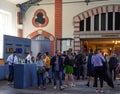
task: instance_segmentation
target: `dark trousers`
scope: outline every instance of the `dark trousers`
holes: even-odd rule
[[[13,82],[14,78],[14,66],[13,65],[9,65],[9,73],[8,80],[9,82]]]
[[[77,67],[77,79],[81,79],[80,78],[81,75],[83,80],[84,78],[84,74],[83,69],[84,71],[83,64],[78,64]]]
[[[114,80],[116,80],[116,68],[111,68],[109,69],[112,76]],[[112,75],[112,71],[114,74]]]
[[[57,76],[59,80],[59,86],[62,86],[62,77],[63,79],[62,75],[63,77],[63,72],[61,71],[55,71],[53,72],[53,76],[54,86],[58,85],[57,84]]]
[[[94,79],[95,83],[94,81],[94,87],[98,87],[98,77],[100,81],[100,86],[102,89],[103,85],[103,67],[99,66],[101,67],[95,67],[94,74]]]
[[[46,84],[46,81],[45,72],[43,72],[39,74],[37,73],[38,85],[39,87],[42,83],[43,88]]]

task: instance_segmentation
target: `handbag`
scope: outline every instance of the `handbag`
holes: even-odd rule
[[[40,67],[39,69],[38,67],[37,73],[40,74],[44,72],[45,70],[45,68],[44,67]]]
[[[107,65],[107,62],[105,62],[101,59],[102,60],[103,68],[103,79],[110,87],[114,88],[114,84],[112,78],[112,76]]]

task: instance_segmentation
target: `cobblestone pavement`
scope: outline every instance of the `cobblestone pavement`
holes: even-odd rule
[[[59,90],[59,88],[58,88],[55,90],[53,89],[53,85],[47,85],[46,89],[44,90],[37,87],[32,87],[24,89],[17,89],[13,88],[13,85],[7,85],[7,81],[0,81],[0,94],[88,94],[86,93],[91,94],[98,94],[100,93],[96,93],[95,90],[96,89],[92,86],[92,82],[90,86],[91,87],[88,87],[84,84],[86,84],[86,80],[77,80],[76,82],[75,80],[76,86],[74,87],[70,87],[70,86],[66,88],[63,90]],[[114,83],[115,88],[114,89],[110,88],[104,81],[104,94],[120,94],[120,80],[116,80]]]

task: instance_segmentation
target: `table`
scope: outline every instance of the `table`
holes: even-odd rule
[[[37,86],[37,76],[36,71],[37,73],[37,68],[36,64],[15,64],[14,67],[14,88],[21,88],[19,89],[27,88],[33,86]]]
[[[9,69],[8,65],[3,65],[5,66],[0,66],[0,80],[4,80],[7,79],[7,78],[9,74]]]

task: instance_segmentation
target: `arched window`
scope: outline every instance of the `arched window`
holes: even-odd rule
[[[5,11],[0,9],[0,58],[3,58],[3,40],[4,42],[3,37],[4,34],[11,35],[12,35],[12,29],[11,31],[12,27],[11,29],[12,25],[11,27],[12,23],[11,18],[11,13]]]
[[[105,30],[110,31],[115,29],[116,30],[120,30],[120,12],[115,12],[115,16],[114,14],[113,16],[114,12],[106,12],[108,13],[103,13],[94,15],[94,17],[91,17],[91,16],[81,20],[79,23],[79,29],[80,33],[82,30],[82,32],[87,31],[85,32],[90,31],[91,31],[91,29],[92,27],[95,32],[98,31],[107,31]]]

